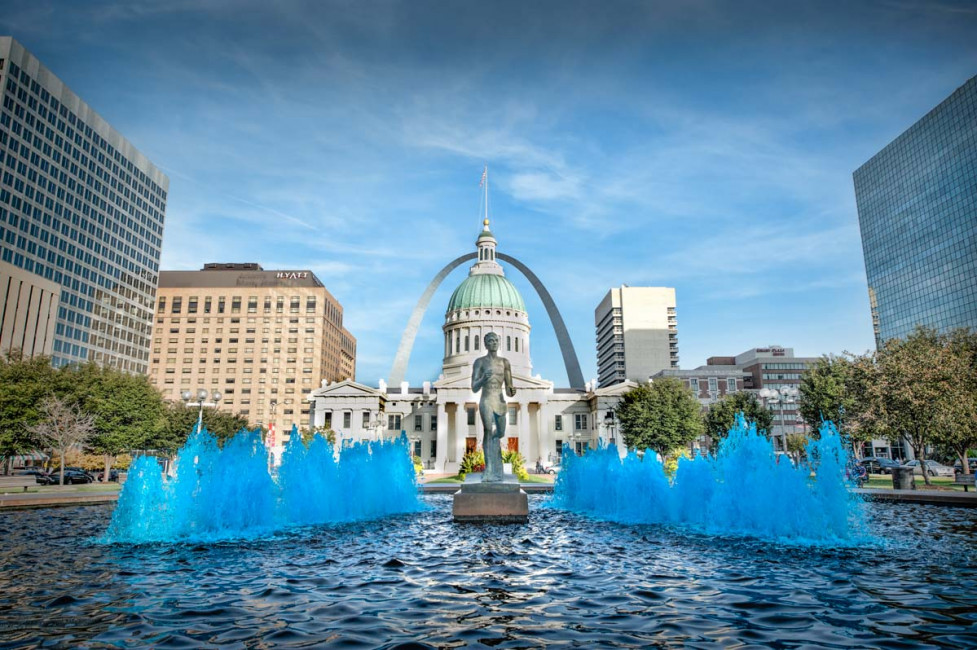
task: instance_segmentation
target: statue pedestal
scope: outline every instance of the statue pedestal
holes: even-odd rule
[[[513,481],[494,483],[480,483],[480,477],[469,476],[460,490],[453,495],[453,518],[455,522],[494,523],[528,523],[528,497],[517,482]]]

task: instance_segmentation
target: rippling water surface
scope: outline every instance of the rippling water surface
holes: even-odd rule
[[[0,647],[296,647],[457,646],[538,647],[545,645],[703,647],[728,646],[821,647],[975,647],[977,636],[977,511],[909,505],[869,504],[867,532],[887,542],[842,549],[781,546],[749,538],[707,536],[658,525],[627,525],[594,521],[546,506],[542,498],[531,496],[529,525],[454,525],[450,519],[450,497],[431,497],[432,510],[372,522],[303,528],[263,539],[202,545],[105,545],[90,541],[105,532],[112,507],[64,508],[0,513]]]

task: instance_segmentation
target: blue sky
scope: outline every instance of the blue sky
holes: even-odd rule
[[[410,311],[432,277],[456,256],[475,249],[481,166],[490,166],[492,226],[503,251],[525,262],[544,281],[563,313],[586,377],[596,377],[593,310],[610,287],[623,284],[676,287],[681,366],[696,367],[707,359],[773,343],[791,347],[800,355],[867,351],[873,343],[851,172],[977,72],[977,6],[970,2],[488,2],[397,2],[5,0],[0,3],[0,33],[14,36],[170,176],[162,269],[195,269],[210,261],[257,261],[267,269],[312,269],[345,307],[345,323],[358,339],[357,379],[373,384],[387,375]],[[462,267],[442,285],[422,326],[408,372],[411,383],[436,378],[440,368],[442,309],[466,271]],[[514,269],[508,273],[527,301],[532,325],[534,370],[564,386],[566,378],[553,330],[528,283]]]

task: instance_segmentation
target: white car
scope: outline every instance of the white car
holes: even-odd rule
[[[952,467],[946,466],[932,460],[924,460],[928,476],[936,476],[954,478],[954,472]],[[912,473],[922,475],[922,470],[920,460],[913,460],[905,463],[904,466],[914,468]]]

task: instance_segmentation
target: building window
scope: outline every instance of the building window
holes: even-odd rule
[[[242,299],[238,296],[233,296],[231,304],[231,313],[240,313]]]
[[[690,388],[697,396],[699,392],[699,382],[698,378],[690,378]]]
[[[423,416],[419,414],[414,414],[414,431],[423,431]]]
[[[519,352],[520,351],[519,347],[519,339],[520,338],[516,337],[515,342],[515,352]]]
[[[718,392],[718,379],[714,377],[710,377],[708,380],[709,391],[712,393]]]
[[[437,456],[437,440],[433,438],[430,442],[430,457],[434,458],[435,457]]]
[[[473,347],[475,351],[478,351],[480,347],[479,339],[478,335],[475,335],[474,338]]]
[[[731,393],[736,392],[736,382],[735,378],[727,378],[727,393]]]
[[[469,339],[470,337],[466,335],[464,338],[464,348],[465,352],[469,352]]]
[[[388,430],[401,430],[401,415],[397,414],[398,415],[388,415]]]
[[[563,429],[563,420],[562,415],[556,415],[555,418],[555,430],[558,431],[562,431]]]
[[[181,313],[182,309],[182,297],[174,297],[172,303],[171,309],[171,313],[178,314],[176,313]]]
[[[188,299],[188,313],[193,314],[197,313],[198,307],[198,298],[195,296],[193,296]]]
[[[160,297],[159,299],[157,312],[161,313],[165,313],[166,303],[166,297]]]
[[[218,309],[217,313],[221,314],[225,313],[225,310],[226,298],[222,296],[218,298]]]
[[[508,423],[511,425],[518,425],[518,409],[515,407],[509,407],[508,412]]]
[[[361,425],[363,429],[369,428],[370,419],[370,415],[369,411],[362,411],[362,418]]]
[[[511,351],[511,336],[506,335],[506,349],[507,351]]]
[[[210,314],[211,310],[212,302],[212,298],[210,297],[205,297],[204,304],[204,313]]]
[[[467,424],[470,426],[474,426],[476,422],[476,408],[472,407],[469,407],[466,409],[467,413]]]
[[[437,415],[431,415],[430,418],[430,430],[432,431],[436,431],[437,429]]]
[[[574,418],[575,426],[576,430],[587,430],[587,414],[575,414]]]

